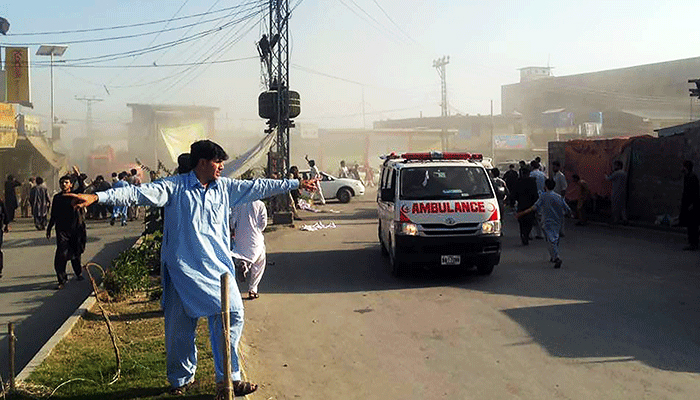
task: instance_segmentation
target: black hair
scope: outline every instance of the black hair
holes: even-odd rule
[[[515,168],[515,165],[514,164],[510,164],[509,167],[511,169]]]
[[[549,178],[545,180],[545,186],[548,190],[552,190],[555,188],[556,184],[554,180],[550,178]]]
[[[530,162],[530,165],[533,170],[539,169],[540,164],[539,163],[538,161],[534,160]]]
[[[581,180],[580,179],[580,176],[577,174],[573,174],[572,176],[572,180],[577,181]]]
[[[559,167],[561,166],[560,162],[555,160],[555,161],[552,162],[552,165],[555,166]]]
[[[42,177],[37,176],[35,180],[37,184],[37,185],[41,185],[44,181]]]
[[[622,167],[623,166],[623,162],[619,160],[615,160],[613,164],[616,166],[620,165],[618,166]]]
[[[178,156],[177,163],[178,163],[177,172],[179,174],[183,174],[187,173],[191,170],[190,163],[190,154],[188,153],[183,153]]]
[[[95,179],[95,181],[103,181],[104,179],[105,178],[101,175],[97,175]]]
[[[495,178],[496,176],[496,178],[500,176],[500,172],[498,168],[497,167],[493,167],[491,171],[494,176]]]
[[[201,140],[193,143],[190,147],[190,165],[191,169],[195,168],[199,162],[200,159],[204,159],[208,161],[213,160],[219,160],[224,161],[228,159],[228,156],[224,149],[219,145],[209,140]]]
[[[313,167],[315,164],[315,160],[311,159],[313,160],[308,160],[308,162],[309,166]]]
[[[118,179],[121,180],[128,175],[125,171],[123,171],[118,174]]]
[[[59,180],[59,182],[66,180],[70,181],[72,184],[72,177],[69,175],[66,175],[62,176]]]
[[[111,175],[113,177],[117,177],[118,174],[116,172],[112,172]]]
[[[137,169],[133,168],[130,171],[131,175],[137,175]]]
[[[535,162],[536,160],[539,164],[541,162],[541,158],[542,157],[536,156],[534,160]]]
[[[683,167],[684,167],[690,172],[692,172],[694,166],[693,162],[689,160],[685,160],[683,163]]]
[[[7,178],[7,180],[12,180],[14,179],[13,175],[8,175]]]

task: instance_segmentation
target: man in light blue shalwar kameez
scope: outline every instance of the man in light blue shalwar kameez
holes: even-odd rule
[[[542,216],[542,226],[547,243],[550,256],[550,261],[554,263],[554,268],[560,268],[562,263],[559,253],[559,247],[560,231],[563,223],[565,215],[570,214],[571,210],[562,197],[553,191],[556,185],[554,179],[546,179],[545,184],[546,191],[541,193],[539,198],[533,206],[519,213],[515,216],[519,218],[528,213],[533,212],[539,212]]]
[[[167,356],[167,376],[174,394],[182,394],[193,384],[197,362],[195,338],[198,317],[207,317],[216,372],[217,398],[222,396],[224,376],[224,343],[222,331],[220,276],[225,273],[234,274],[234,265],[230,256],[229,215],[231,206],[281,194],[300,187],[299,180],[282,180],[260,179],[249,181],[234,180],[220,176],[227,153],[218,145],[205,139],[191,144],[191,163],[193,170],[186,174],[172,176],[141,186],[131,186],[99,192],[95,195],[73,195],[76,207],[85,207],[96,201],[102,204],[125,205],[144,205],[164,207],[164,228],[161,258],[162,262],[163,305],[165,321],[165,341]],[[237,286],[233,283],[230,287],[231,335],[232,368],[230,372],[235,396],[240,396],[256,390],[257,385],[242,381],[236,352],[243,325],[243,306]],[[302,187],[310,187],[314,182],[302,181]]]

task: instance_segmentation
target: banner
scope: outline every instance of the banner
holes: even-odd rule
[[[6,82],[6,102],[11,103],[27,104],[31,103],[30,96],[29,53],[27,47],[6,47],[5,60]]]
[[[204,125],[200,123],[196,123],[177,127],[160,128],[160,134],[167,148],[173,163],[177,163],[177,159],[180,154],[189,153],[191,144],[196,141],[206,139],[207,137],[205,130]]]
[[[13,104],[0,103],[0,148],[14,148],[16,144],[17,134],[15,123],[15,113]]]
[[[276,134],[275,130],[267,134],[260,142],[243,154],[235,159],[230,161],[225,164],[222,176],[226,176],[232,178],[237,178],[259,162],[266,155],[273,143]]]
[[[494,135],[493,139],[494,141],[494,148],[499,150],[504,149],[523,149],[527,148],[527,136],[524,134],[516,134],[514,135]]]

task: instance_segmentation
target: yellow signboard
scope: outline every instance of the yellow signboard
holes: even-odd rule
[[[0,148],[14,148],[16,144],[17,134],[15,123],[15,116],[14,107],[12,104],[0,103]]]
[[[30,97],[29,55],[28,48],[24,47],[6,47],[5,58],[6,82],[6,102],[11,103],[27,104],[31,102]]]

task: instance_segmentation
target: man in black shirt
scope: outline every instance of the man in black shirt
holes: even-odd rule
[[[3,264],[3,254],[1,249],[3,240],[3,233],[9,232],[9,225],[10,221],[8,212],[6,210],[4,202],[0,198],[0,278],[2,278]]]
[[[535,179],[529,176],[531,172],[526,168],[520,169],[521,175],[517,182],[514,193],[511,194],[517,202],[517,210],[518,212],[526,210],[534,205],[539,196]],[[530,235],[533,225],[537,223],[534,213],[529,213],[518,219],[520,230],[521,241],[523,245],[529,245]]]
[[[692,161],[687,160],[683,162],[683,174],[684,178],[681,205],[681,210],[679,218],[679,222],[688,229],[688,246],[683,250],[698,250],[699,241],[700,209],[700,183],[697,176],[693,171],[693,165]]]
[[[70,193],[72,188],[71,177],[67,175],[60,178],[59,183],[62,192],[55,195],[52,202],[51,216],[48,225],[46,235],[49,240],[51,236],[51,231],[54,225],[56,226],[57,247],[54,261],[54,265],[58,281],[58,289],[62,288],[67,280],[66,267],[68,260],[70,260],[77,280],[83,280],[82,274],[81,255],[84,251],[86,242],[86,227],[82,213],[82,209],[77,210],[73,208],[71,198],[63,195],[65,193]]]

